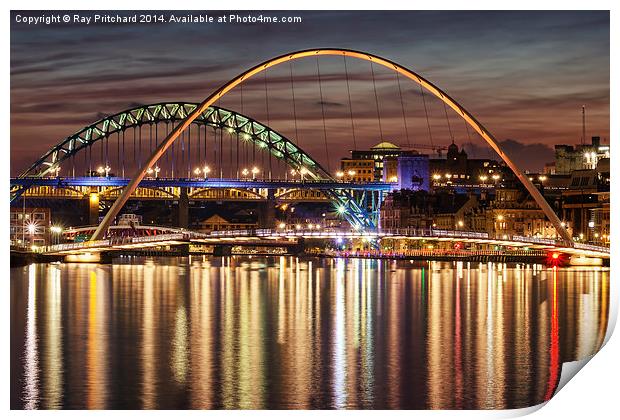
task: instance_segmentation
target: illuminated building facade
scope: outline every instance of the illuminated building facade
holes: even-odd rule
[[[514,177],[511,171],[503,164],[491,159],[469,159],[467,154],[464,149],[459,150],[458,146],[453,143],[448,147],[446,158],[435,158],[429,160],[429,166],[431,186],[436,188],[460,186],[468,186],[473,187],[498,185],[504,181],[513,180]]]
[[[490,205],[486,210],[487,232],[498,237],[505,235],[517,235],[555,239],[557,235],[554,227],[534,200],[526,193],[519,189],[513,188],[505,188],[496,190],[495,200],[491,201]],[[570,232],[571,225],[567,226]]]
[[[205,232],[217,231],[224,230],[235,230],[254,229],[259,225],[255,222],[252,222],[244,220],[234,220],[230,221],[216,214],[198,223],[198,231]]]
[[[592,137],[591,144],[585,145],[555,145],[555,174],[569,174],[575,170],[592,169],[596,168],[600,160],[610,158],[610,146],[602,144],[599,136]]]
[[[609,243],[610,225],[610,205],[609,172],[599,172],[606,169],[599,162],[598,170],[577,170],[572,172],[568,189],[562,191],[562,219],[572,227],[575,239],[604,243]]]
[[[347,182],[371,182],[375,181],[375,172],[374,168],[375,164],[374,160],[370,159],[350,159],[346,158],[341,160],[341,170],[336,174],[337,178]]]
[[[430,191],[429,159],[428,155],[420,154],[415,151],[407,151],[396,157],[386,157],[384,160],[382,181],[387,182],[397,182],[397,189],[421,190]]]
[[[398,146],[389,142],[384,141],[366,150],[351,150],[351,156],[352,160],[372,160],[374,163],[374,181],[381,181],[383,177],[384,160],[387,158],[395,158],[401,155],[404,151]]]
[[[11,207],[10,212],[10,245],[27,248],[34,246],[44,246],[50,243],[51,212],[49,208],[25,208]]]

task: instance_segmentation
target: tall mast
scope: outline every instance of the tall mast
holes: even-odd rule
[[[585,109],[585,105],[582,105],[582,145],[584,145],[586,141],[586,122]]]

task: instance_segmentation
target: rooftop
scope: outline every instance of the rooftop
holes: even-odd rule
[[[394,150],[398,150],[402,149],[398,146],[392,143],[385,141],[384,141],[372,147],[371,146],[371,150],[387,150],[385,149]]]

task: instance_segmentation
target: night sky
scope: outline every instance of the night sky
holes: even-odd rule
[[[39,16],[37,12],[11,12],[11,174],[17,174],[57,142],[100,118],[140,104],[168,101],[201,101],[218,86],[257,63],[283,53],[307,48],[336,47],[362,50],[391,59],[425,76],[462,104],[501,141],[524,169],[537,170],[553,158],[552,144],[573,144],[581,141],[581,105],[587,106],[587,136],[597,135],[609,139],[609,12],[528,12],[264,12],[270,15],[299,15],[304,22],[293,24],[153,24],[29,25],[15,23],[15,14]],[[326,161],[322,112],[326,113],[326,131],[331,167],[353,147],[351,124],[342,59],[337,57],[320,60],[323,99],[319,95],[316,60],[311,59],[293,63],[297,131],[291,113],[290,66],[268,71],[268,113],[265,108],[264,78],[260,77],[245,87],[243,105],[236,89],[219,105],[246,113],[296,141],[319,161]],[[398,144],[430,142],[418,85],[401,78],[403,101],[401,105],[395,74],[374,68],[383,138]],[[357,148],[368,147],[379,141],[380,135],[370,64],[352,59],[348,66]],[[441,102],[428,98],[433,144],[448,144],[453,136],[473,156],[488,154],[480,139],[470,134],[452,111],[447,122]],[[402,114],[404,105],[406,130]]]

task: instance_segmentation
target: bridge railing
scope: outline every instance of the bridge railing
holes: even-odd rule
[[[580,243],[577,242],[573,244],[574,248],[593,251],[608,253],[610,252],[610,248],[601,246],[588,244]]]
[[[73,243],[69,243],[52,245],[40,248],[39,251],[43,253],[47,253],[67,251],[79,249],[83,249],[103,247],[111,245],[109,239],[104,240],[94,241],[89,241]]]
[[[472,251],[466,250],[456,250],[418,249],[416,250],[390,251],[378,250],[350,251],[332,250],[313,252],[316,254],[346,257],[388,257],[392,258],[423,257],[435,258],[436,257],[453,257],[492,256],[510,256],[543,257],[547,257],[547,252],[543,250],[517,250],[505,251],[483,250],[476,250]]]
[[[136,237],[130,238],[132,243],[143,243],[165,241],[180,240],[184,241],[188,241],[191,236],[189,232],[182,233],[178,233],[157,235],[150,236]]]
[[[399,236],[422,237],[457,237],[477,239],[489,239],[489,234],[485,232],[463,231],[426,228],[397,228],[395,229],[385,229],[380,232],[380,234],[384,234],[390,236]]]

